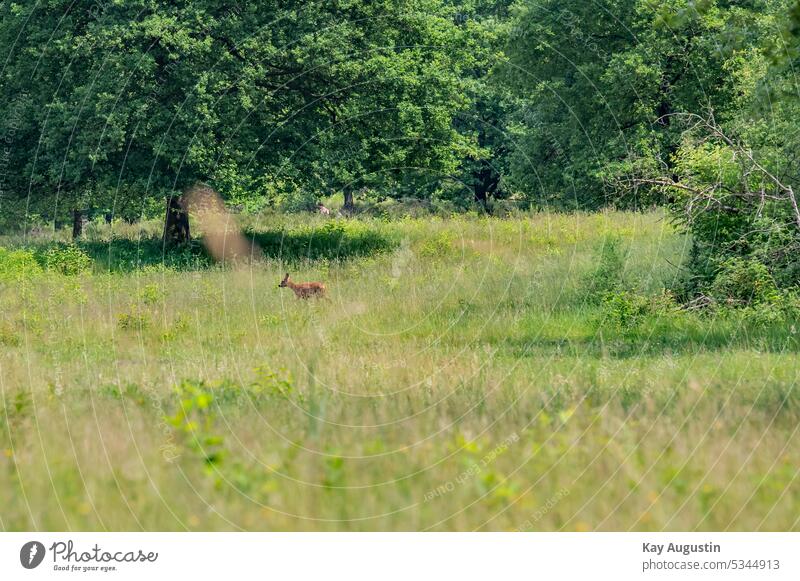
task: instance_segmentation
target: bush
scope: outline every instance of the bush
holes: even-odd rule
[[[584,285],[589,301],[595,303],[603,303],[607,294],[620,290],[624,285],[623,275],[625,258],[619,247],[620,243],[616,237],[607,237],[597,258],[597,268],[584,278]]]
[[[280,201],[279,206],[281,211],[288,213],[292,213],[311,212],[315,211],[318,201],[314,193],[304,190],[300,190],[284,196]]]
[[[421,246],[419,250],[419,255],[424,258],[438,258],[450,256],[455,251],[454,236],[452,233],[446,230],[442,230],[435,235],[427,239]]]
[[[785,292],[775,292],[759,302],[755,302],[742,309],[742,315],[746,322],[758,327],[767,327],[775,325],[781,326],[800,320],[800,297],[793,293]]]
[[[0,246],[0,281],[16,281],[42,274],[43,271],[33,252],[26,250],[9,250]]]
[[[135,329],[140,331],[150,326],[150,317],[148,313],[139,311],[135,308],[129,312],[125,312],[117,314],[117,323],[119,328],[126,330]]]
[[[773,300],[780,294],[776,284],[766,265],[753,259],[732,258],[723,262],[708,290],[708,294],[717,302],[733,306],[738,305],[746,305],[769,302]]]
[[[19,336],[12,325],[7,322],[0,322],[0,345],[11,347],[16,347],[21,344],[21,340]]]
[[[200,458],[209,473],[221,462],[224,456],[223,438],[216,433],[216,413],[212,405],[215,399],[211,390],[203,381],[184,380],[176,387],[175,392],[177,407],[174,414],[165,418],[173,428],[182,438],[186,446]]]
[[[654,312],[654,305],[648,297],[627,291],[613,291],[605,294],[602,300],[603,310],[603,321],[610,323],[619,330],[623,330],[635,328],[648,316]]]
[[[41,264],[48,270],[69,276],[74,276],[90,271],[92,266],[92,260],[84,250],[74,245],[59,245],[47,249],[41,256]]]

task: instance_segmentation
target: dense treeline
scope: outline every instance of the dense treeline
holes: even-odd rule
[[[363,200],[408,199],[448,203],[450,207],[492,212],[501,199],[516,207],[579,209],[666,207],[693,236],[694,246],[687,288],[693,295],[708,293],[722,273],[782,288],[800,281],[800,213],[795,195],[800,144],[796,120],[798,98],[793,69],[799,54],[800,4],[793,0],[535,0],[444,0],[199,2],[54,0],[45,4],[29,1],[0,3],[2,158],[0,209],[3,227],[77,220],[87,211],[101,210],[131,220],[163,211],[165,199],[181,214],[180,193],[198,182],[208,183],[245,212],[275,206],[285,209],[311,209],[319,199],[337,195],[347,213]]]
[[[694,246],[685,289],[691,296],[711,294],[746,303],[758,295],[775,296],[771,289],[793,286],[800,280],[800,214],[794,192],[798,177],[797,87],[792,67],[797,58],[798,3],[781,0],[726,1],[686,1],[614,0],[599,2],[563,1],[526,2],[520,8],[507,47],[509,59],[507,80],[524,104],[511,117],[520,145],[510,156],[508,179],[515,189],[561,207],[596,208],[610,205],[635,208],[667,204],[676,220],[691,232]]]
[[[56,214],[63,208],[119,204],[118,213],[138,215],[146,198],[162,199],[198,181],[210,182],[229,198],[254,205],[286,195],[357,189],[373,182],[410,192],[422,191],[430,178],[413,168],[444,174],[453,174],[460,159],[475,150],[467,136],[454,130],[453,117],[468,107],[466,76],[480,56],[480,35],[455,23],[455,11],[434,0],[417,0],[398,6],[393,2],[157,2],[145,0],[121,3],[96,1],[4,4],[2,42],[8,59],[2,76],[3,93],[12,97],[4,106],[16,125],[7,190],[27,198],[33,211]]]

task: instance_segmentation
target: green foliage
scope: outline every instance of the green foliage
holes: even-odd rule
[[[302,190],[285,194],[276,200],[276,204],[280,210],[290,213],[305,212],[311,212],[315,211],[318,201],[317,195],[312,190]]]
[[[165,294],[162,288],[157,283],[150,283],[141,288],[139,292],[139,299],[146,305],[152,306],[163,301]]]
[[[611,0],[598,5],[580,0],[531,0],[520,3],[508,48],[510,64],[504,71],[504,79],[525,105],[512,115],[511,123],[519,144],[511,158],[510,180],[534,202],[565,207],[597,208],[609,204],[640,207],[664,201],[663,191],[645,186],[634,188],[623,176],[653,171],[669,175],[674,163],[673,156],[681,143],[683,127],[672,118],[675,113],[713,111],[721,116],[741,105],[737,102],[749,81],[746,71],[759,61],[754,53],[773,33],[782,16],[783,2],[740,3],[633,0]]]
[[[214,0],[177,4],[163,0],[101,3],[90,0],[56,0],[45,5],[30,2],[0,4],[0,46],[7,57],[0,78],[3,94],[12,96],[0,105],[0,118],[14,128],[9,164],[17,169],[8,185],[10,209],[62,220],[71,208],[114,208],[119,215],[135,216],[151,203],[198,181],[205,181],[241,207],[258,208],[285,192],[309,191],[317,194],[358,188],[377,180],[399,195],[430,183],[430,175],[454,175],[462,158],[475,149],[474,136],[454,129],[454,116],[468,108],[466,73],[476,65],[476,29],[455,24],[456,8],[440,0],[330,2],[321,0],[232,5]],[[396,168],[421,168],[415,177]]]
[[[33,415],[33,403],[30,391],[19,391],[13,396],[4,397],[0,402],[0,430],[2,439],[6,437],[10,428],[13,431],[19,429],[25,420]]]
[[[793,208],[791,176],[781,177],[770,147],[762,147],[758,153],[753,153],[752,143],[744,142],[742,135],[753,135],[753,131],[742,127],[736,130],[734,122],[725,128],[711,122],[702,124],[687,133],[683,144],[676,154],[676,186],[667,188],[672,198],[671,209],[674,220],[692,235],[692,253],[687,265],[691,276],[687,281],[686,292],[690,295],[706,291],[722,271],[738,276],[748,269],[753,277],[759,264],[776,287],[786,289],[800,283],[800,219]],[[742,304],[750,302],[733,288],[729,298]],[[724,294],[724,289],[717,289],[718,294]]]
[[[456,250],[455,241],[455,237],[451,231],[443,230],[442,231],[426,239],[419,249],[419,256],[425,258],[446,258],[452,255]]]
[[[141,331],[149,327],[151,323],[151,319],[149,313],[142,311],[135,307],[132,307],[130,311],[117,314],[117,324],[120,329],[127,330],[134,330]]]
[[[769,302],[775,299],[779,294],[776,284],[767,267],[758,261],[739,258],[732,258],[723,262],[709,288],[709,295],[719,302],[735,305],[745,305]]]
[[[137,270],[157,269],[178,270],[194,270],[206,268],[212,265],[213,261],[199,242],[195,242],[166,250],[161,238],[143,238],[133,239],[126,237],[115,237],[107,241],[80,241],[76,244],[87,253],[100,268],[113,272],[127,272]]]
[[[621,242],[617,237],[607,236],[603,241],[596,263],[598,265],[585,277],[583,284],[588,302],[605,302],[607,295],[616,291],[624,285],[623,274],[625,263],[625,257],[620,248]]]
[[[175,389],[175,394],[178,399],[175,413],[165,418],[172,427],[184,440],[186,446],[200,458],[208,471],[212,471],[224,459],[224,439],[216,433],[216,416],[213,405],[215,400],[212,391],[201,381],[184,380]]]
[[[772,328],[791,327],[800,323],[800,297],[797,293],[781,292],[768,295],[765,299],[756,303],[752,303],[743,310],[743,321],[756,328]]]
[[[330,490],[340,488],[345,485],[345,480],[346,474],[344,458],[332,451],[325,457],[324,464],[324,473],[322,481],[322,485],[325,489]]]
[[[603,315],[603,324],[609,323],[618,330],[623,331],[635,328],[648,316],[653,312],[651,300],[647,297],[627,291],[607,292],[602,299]]]
[[[23,249],[7,249],[0,246],[0,281],[7,282],[19,281],[42,274],[43,270],[34,252]]]
[[[250,394],[256,397],[264,395],[290,400],[297,400],[302,401],[302,395],[297,393],[294,385],[291,379],[286,373],[280,374],[263,365],[255,369],[256,380],[246,389]]]
[[[147,396],[137,383],[127,383],[123,386],[116,384],[105,384],[98,387],[98,392],[105,397],[117,400],[127,399],[141,405],[145,405]]]
[[[91,270],[93,262],[87,253],[81,248],[75,245],[59,245],[46,249],[41,255],[40,260],[45,269],[69,276],[74,276],[83,274]]]
[[[279,258],[283,260],[344,259],[389,251],[396,247],[397,243],[391,234],[356,220],[330,220],[319,226],[303,226],[287,230],[278,231],[256,232],[250,234],[253,240],[259,245],[266,256]]]

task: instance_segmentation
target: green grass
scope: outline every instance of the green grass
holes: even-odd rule
[[[92,269],[70,277],[46,266],[16,277],[10,265],[0,282],[0,529],[97,530],[683,530],[730,529],[797,530],[800,505],[798,427],[798,327],[793,320],[767,324],[736,314],[714,317],[666,307],[619,324],[595,287],[604,245],[616,243],[622,260],[616,281],[635,296],[656,297],[674,281],[688,243],[657,214],[540,214],[505,220],[475,218],[323,223],[319,218],[253,221],[245,227],[264,248],[264,260],[235,269],[212,266],[198,248],[180,260],[162,253],[154,231],[91,232],[80,246],[93,258]],[[287,269],[295,280],[324,281],[331,300],[302,302],[276,284]],[[45,252],[52,241],[6,239],[0,245]],[[130,252],[115,260],[114,244]]]

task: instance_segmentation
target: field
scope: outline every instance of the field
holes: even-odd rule
[[[114,236],[100,225],[90,229],[74,257],[47,234],[38,239],[0,238],[0,368],[0,526],[1,530],[800,530],[798,325],[763,313],[706,313],[682,309],[665,289],[673,287],[689,243],[660,214],[608,213],[600,214],[529,214],[506,219],[479,218],[329,221],[316,218],[271,216],[245,224],[264,250],[264,258],[237,266],[213,265],[196,249],[162,261],[154,226],[118,225]],[[330,300],[300,301],[277,284],[287,270],[293,279],[325,282]]]

